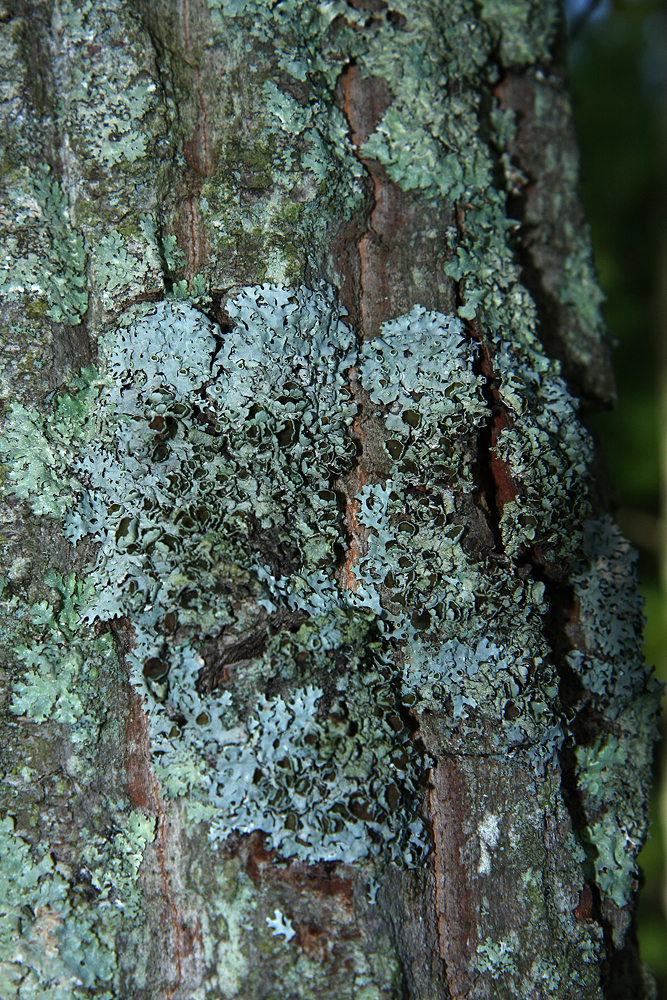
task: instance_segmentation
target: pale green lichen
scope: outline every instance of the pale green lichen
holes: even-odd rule
[[[34,409],[29,409],[21,404],[12,404],[11,419],[0,442],[0,454],[11,455],[11,468],[8,474],[12,492],[21,499],[29,499],[33,512],[37,515],[46,514],[53,517],[61,517],[66,511],[73,484],[62,478],[62,469],[68,465],[68,460],[80,446],[80,438],[85,426],[83,419],[95,390],[97,373],[93,366],[85,369],[71,382],[72,392],[60,396],[55,411],[45,416]]]
[[[569,654],[570,663],[599,708],[612,720],[616,720],[621,713],[637,703],[643,692],[655,693],[658,682],[647,674],[639,641],[643,624],[642,599],[637,590],[635,569],[636,553],[610,518],[586,522],[585,542],[586,568],[574,577],[575,594],[580,607],[580,619],[585,645]]]
[[[348,215],[362,204],[363,193],[360,181],[363,169],[353,150],[342,113],[323,89],[307,103],[300,103],[268,79],[262,87],[263,115],[258,121],[253,139],[242,144],[240,137],[230,138],[235,156],[218,169],[215,179],[205,184],[202,191],[206,204],[213,259],[220,261],[217,280],[225,280],[230,261],[238,260],[239,267],[248,267],[241,258],[249,253],[254,262],[264,261],[264,280],[289,284],[302,280],[305,264],[314,247],[325,244],[327,227],[335,216]]]
[[[534,65],[551,59],[551,47],[555,39],[561,13],[559,6],[554,0],[481,0],[481,10],[484,21],[488,24],[495,41],[500,41],[500,57],[502,66]]]
[[[636,886],[636,858],[647,833],[647,820],[641,807],[650,789],[652,754],[650,736],[655,733],[661,685],[645,668],[640,642],[642,622],[642,599],[638,596],[634,563],[637,556],[610,518],[587,522],[585,544],[588,567],[574,578],[574,582],[584,643],[569,654],[569,661],[585,689],[592,704],[609,722],[610,734],[599,738],[592,747],[577,747],[578,780],[587,812],[595,819],[580,835],[589,852],[601,891],[620,907],[627,905]]]
[[[601,338],[605,330],[601,307],[605,297],[599,286],[591,251],[590,236],[586,232],[586,239],[572,240],[574,248],[565,260],[557,292],[559,301],[574,308],[578,317],[584,326],[593,331]]]
[[[12,137],[3,145],[2,198],[8,209],[0,220],[0,301],[27,303],[27,312],[69,325],[80,325],[92,300],[98,319],[100,307],[113,313],[150,287],[161,291],[163,267],[158,248],[153,191],[160,166],[152,164],[151,155],[158,135],[165,130],[166,109],[155,80],[152,46],[135,15],[121,1],[104,4],[60,2],[53,10],[53,39],[38,56],[58,93],[51,105],[48,92],[35,84],[20,57],[32,28],[19,16],[1,28],[9,62],[3,64],[3,88],[8,98],[0,109],[4,134]],[[7,32],[20,41],[18,48],[8,46]],[[17,114],[13,95],[20,95],[21,109]],[[46,100],[49,108],[33,104]],[[38,46],[45,41],[38,31]]]
[[[85,609],[94,591],[92,584],[79,582],[73,572],[65,582],[58,573],[51,571],[45,577],[45,583],[60,592],[62,605],[58,613],[45,601],[31,607],[31,621],[42,634],[40,641],[33,642],[28,646],[18,646],[15,651],[17,661],[23,665],[20,679],[15,682],[10,710],[13,714],[23,716],[39,723],[48,719],[69,726],[72,743],[86,743],[99,723],[94,712],[84,706],[80,692],[85,688],[81,683],[82,678],[94,678],[99,674],[95,660],[113,655],[108,636],[102,636],[93,642],[93,654],[89,659],[85,643],[80,645],[72,641],[81,620],[80,612]]]
[[[141,231],[125,239],[115,228],[91,248],[91,266],[102,306],[106,311],[114,312],[140,297],[152,287],[162,290],[162,266],[155,234],[155,227],[150,217],[142,219]],[[165,259],[172,270],[176,270],[176,264],[165,252]]]
[[[22,296],[44,298],[48,305],[46,315],[58,323],[78,324],[86,310],[88,301],[87,281],[85,271],[86,257],[83,237],[70,223],[68,200],[47,166],[29,173],[25,167],[17,179],[17,186],[11,190],[13,216],[0,245],[0,297],[12,302]]]
[[[136,45],[132,23],[124,4],[113,1],[102,6],[89,1],[75,5],[66,0],[55,9],[54,19],[59,41],[54,60],[61,103],[59,114],[63,129],[69,134],[73,153],[87,162],[87,170],[91,170],[94,163],[107,170],[133,163],[144,157],[147,151],[146,129],[142,121],[153,109],[156,84],[146,72],[141,53]],[[130,27],[123,46],[113,44],[126,27]]]
[[[523,546],[538,545],[547,560],[563,559],[567,552],[578,552],[582,543],[581,525],[590,511],[585,485],[587,469],[592,458],[592,442],[576,418],[576,402],[569,394],[563,380],[551,372],[540,372],[520,363],[504,348],[494,358],[494,370],[499,376],[498,394],[510,417],[511,426],[500,433],[495,451],[506,464],[518,487],[516,500],[505,503],[500,524],[505,551],[514,556]]]
[[[146,843],[154,838],[155,819],[96,794],[87,802],[86,824],[68,832],[66,856],[30,845],[40,839],[40,813],[35,814],[36,829],[30,826],[17,831],[12,807],[0,822],[0,995],[29,1000],[56,996],[66,1000],[89,996],[91,991],[109,1000],[118,993],[117,934],[130,931],[141,920],[142,900],[137,878]],[[0,602],[4,635],[16,641],[14,676],[8,710],[21,727],[46,726],[56,733],[66,766],[57,779],[65,795],[70,781],[80,788],[90,781],[106,721],[99,707],[115,655],[110,635],[98,635],[81,620],[92,596],[91,585],[50,570],[43,581],[60,595],[55,607],[44,601],[29,607],[16,596]],[[39,761],[36,769],[25,764],[20,781],[44,780]],[[8,790],[18,781],[17,773],[5,776],[5,810]]]
[[[0,821],[0,991],[3,996],[39,1000],[53,997],[64,1000],[87,996],[95,988],[95,995],[109,1000],[116,995],[113,987],[116,970],[115,936],[122,922],[135,919],[139,911],[135,877],[142,860],[145,844],[152,839],[154,822],[135,812],[126,817],[117,814],[118,831],[111,842],[89,834],[81,858],[81,863],[88,875],[94,899],[90,902],[72,899],[70,877],[66,867],[55,863],[50,853],[36,850],[16,832],[14,819],[9,815]]]

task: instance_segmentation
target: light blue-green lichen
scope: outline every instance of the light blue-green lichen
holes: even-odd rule
[[[290,920],[285,918],[281,911],[276,908],[273,918],[266,918],[267,925],[271,928],[273,936],[283,936],[285,943],[288,943],[296,934]]]
[[[133,310],[105,340],[100,357],[104,373],[58,403],[54,420],[31,425],[69,494],[51,513],[65,515],[65,533],[73,542],[89,534],[100,544],[84,619],[91,621],[127,614],[135,625],[135,644],[128,656],[133,680],[148,699],[155,758],[172,790],[185,790],[216,808],[210,836],[224,839],[232,830],[264,829],[281,852],[315,859],[356,858],[391,842],[399,852],[422,850],[418,822],[395,810],[391,788],[407,802],[415,779],[402,756],[412,754],[407,734],[396,736],[395,726],[370,711],[370,702],[398,720],[398,705],[380,645],[368,640],[372,620],[364,609],[354,611],[351,592],[339,591],[331,574],[342,521],[330,479],[350,463],[351,442],[345,431],[354,414],[343,379],[354,359],[350,329],[342,323],[330,291],[289,290],[266,286],[244,290],[226,305],[237,327],[217,347],[212,324],[188,305],[168,302]],[[315,715],[324,691],[315,685],[293,686],[289,696],[266,700],[258,694],[272,671],[272,644],[246,680],[245,702],[227,692],[197,690],[204,661],[196,651],[197,638],[264,624],[280,605],[313,617],[292,636],[293,646],[312,656],[314,675],[338,647],[350,644],[351,669],[327,690],[328,713]],[[7,441],[17,449],[9,488],[41,507],[45,481],[44,462],[29,477],[18,475],[27,455],[25,411],[15,407]],[[32,654],[40,670],[26,676],[27,691],[43,688],[37,712],[53,711],[58,695],[52,675]],[[79,438],[86,444],[77,456],[62,415],[79,406]],[[174,645],[164,635],[163,622],[170,613],[189,634]],[[218,583],[231,568],[246,597],[241,601]],[[272,544],[263,554],[256,533],[266,532]],[[376,819],[358,819],[354,810],[371,810]],[[278,567],[263,560],[282,557]]]
[[[469,717],[471,708],[498,718],[517,718],[514,724],[506,721],[504,739],[515,745],[526,744],[530,756],[552,753],[563,737],[552,704],[558,688],[555,672],[545,664],[548,648],[540,634],[539,622],[545,609],[543,584],[517,581],[511,599],[505,594],[500,575],[488,566],[475,568],[468,566],[459,542],[463,530],[450,515],[443,525],[445,505],[426,507],[421,497],[406,511],[406,495],[390,480],[385,487],[363,487],[358,522],[372,529],[367,551],[354,571],[360,583],[357,600],[381,612],[385,632],[408,641],[404,653],[403,702],[418,710],[446,705],[454,720]],[[480,600],[495,608],[494,636],[508,644],[503,649],[489,641],[487,624],[478,620],[477,609]],[[539,697],[527,679],[537,673],[542,677]],[[417,477],[414,472],[406,478],[411,485]],[[424,468],[425,460],[421,455],[417,468]]]
[[[267,285],[243,289],[225,303],[234,330],[224,334],[191,305],[170,301],[129,309],[101,344],[99,377],[93,370],[58,401],[53,415],[38,423],[16,406],[8,424],[9,489],[41,508],[48,482],[62,489],[50,512],[65,519],[65,534],[74,542],[90,535],[99,546],[83,620],[90,622],[126,615],[134,624],[134,645],[127,655],[132,680],[147,700],[155,762],[171,795],[189,794],[217,841],[236,831],[263,830],[280,853],[311,860],[358,859],[381,848],[409,862],[424,848],[420,824],[410,807],[422,767],[400,718],[401,706],[446,707],[455,726],[479,711],[499,719],[504,741],[536,761],[549,757],[562,739],[553,703],[557,691],[540,626],[544,605],[544,586],[519,580],[509,596],[501,570],[471,564],[461,546],[453,492],[474,489],[463,440],[488,418],[481,377],[474,372],[475,351],[458,319],[419,309],[384,326],[381,337],[357,350],[330,288],[293,290]],[[333,483],[352,463],[350,424],[356,411],[347,381],[356,362],[361,383],[385,414],[393,478],[360,492],[358,522],[368,532],[368,545],[352,568],[356,587],[342,587],[337,565],[345,531]],[[215,659],[253,628],[265,636],[257,653],[236,656],[235,685],[226,688]],[[50,668],[33,655],[27,688],[41,680],[40,712],[60,711]],[[32,438],[53,463],[50,472],[25,466]],[[480,599],[496,605],[494,643],[476,610]],[[263,693],[272,675],[279,678],[284,690],[270,698]],[[301,615],[287,632],[279,628],[284,614]],[[332,664],[343,650],[345,668],[331,675]],[[60,582],[65,599],[73,583]]]
[[[483,394],[485,379],[473,371],[476,348],[464,335],[464,327],[460,320],[415,306],[410,313],[384,324],[380,336],[364,343],[360,355],[360,381],[374,402],[383,404],[390,410],[385,420],[387,428],[399,440],[386,445],[393,458],[400,457],[400,471],[407,477],[431,473],[435,481],[472,486],[461,455],[445,440],[480,429],[490,413]],[[433,460],[419,470],[414,462],[429,450]]]
[[[50,483],[66,484],[48,512],[65,518],[65,533],[74,541],[90,534],[100,545],[85,617],[90,621],[127,614],[135,627],[135,644],[128,656],[133,682],[147,699],[155,763],[170,795],[190,795],[193,815],[208,819],[212,840],[260,828],[280,852],[309,860],[358,859],[382,845],[409,861],[423,849],[418,821],[395,802],[413,793],[420,772],[401,725],[374,719],[369,706],[380,704],[398,720],[400,703],[418,710],[446,707],[455,725],[479,711],[503,721],[505,742],[536,760],[553,753],[563,739],[554,704],[557,686],[541,631],[544,585],[519,580],[509,596],[502,570],[472,565],[461,549],[453,487],[474,488],[460,436],[489,418],[480,376],[474,373],[474,346],[463,338],[459,320],[418,309],[384,326],[381,337],[356,351],[329,289],[296,291],[268,285],[243,290],[226,303],[234,330],[221,336],[203,314],[175,301],[131,309],[102,343],[102,376],[94,372],[75,383],[41,424],[17,405],[8,424],[9,488],[41,509]],[[530,400],[529,390],[539,379],[519,371],[505,379],[503,400],[515,413],[515,427],[498,446],[519,481],[531,464],[535,493],[557,465],[564,506],[584,471],[585,440],[572,420],[572,405],[559,379],[546,384],[551,407]],[[345,380],[355,362],[363,385],[384,414],[394,478],[361,489],[357,520],[368,532],[367,546],[352,569],[357,589],[341,589],[334,567],[343,527],[331,480],[351,463],[348,427],[355,413]],[[600,565],[576,582],[585,627],[627,698],[608,709],[613,719],[634,710],[646,676],[639,659],[634,674],[617,670],[623,642],[636,642],[623,622],[634,585],[626,554],[611,572]],[[581,836],[595,847],[599,887],[621,906],[632,886],[632,845],[641,843],[643,828],[629,832],[625,818],[606,815]],[[215,679],[202,685],[208,665],[197,649],[209,635],[226,648],[247,629],[266,630],[268,615],[304,614],[296,629],[269,637],[262,650],[234,667],[242,696]],[[66,676],[56,679],[45,653],[36,647],[14,701],[40,717],[68,711]],[[587,556],[608,560],[622,543],[593,525],[587,533]],[[591,689],[604,683],[605,661],[587,668],[584,653],[573,653],[571,662]],[[341,647],[349,666],[326,695],[320,679]],[[476,612],[480,599],[496,605],[493,642]],[[589,778],[590,760],[581,756],[582,787],[587,795],[601,797]],[[284,692],[268,699],[262,690],[277,669]],[[243,600],[216,584],[221,572],[247,595]],[[184,630],[176,641],[162,629],[168,614]],[[28,453],[50,456],[49,479],[45,459],[26,467]],[[393,637],[404,650],[397,664],[387,640]],[[525,417],[531,406],[545,414],[533,424]]]

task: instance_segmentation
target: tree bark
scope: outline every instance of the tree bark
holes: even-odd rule
[[[577,157],[562,66],[563,28],[557,4],[535,0],[326,0],[90,0],[86,4],[8,2],[2,18],[2,170],[3,650],[0,990],[2,998],[412,998],[637,998],[653,996],[632,929],[660,687],[642,663],[634,555],[610,517],[578,409],[609,406],[614,392],[587,229],[576,195]]]

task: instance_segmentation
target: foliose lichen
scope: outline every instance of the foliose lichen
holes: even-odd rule
[[[5,449],[16,448],[10,486],[43,511],[47,482],[44,461],[25,474],[30,435],[42,445],[62,489],[48,511],[65,517],[65,533],[73,542],[89,534],[100,544],[85,619],[90,622],[127,614],[135,625],[135,645],[128,657],[133,680],[148,698],[155,756],[171,790],[189,791],[212,807],[211,837],[224,838],[233,830],[263,829],[282,852],[317,859],[356,858],[393,841],[399,852],[421,849],[418,821],[402,818],[415,779],[400,752],[402,725],[381,645],[369,640],[373,622],[355,610],[325,570],[335,561],[334,546],[341,536],[341,516],[330,481],[349,461],[351,442],[344,432],[354,412],[344,391],[343,373],[352,362],[350,332],[340,319],[330,292],[289,291],[266,286],[244,290],[229,303],[228,312],[239,324],[217,347],[212,324],[188,305],[166,302],[132,311],[106,340],[102,353],[103,375],[87,383],[69,403],[60,401],[52,421],[29,425],[24,408],[15,407]],[[296,614],[287,644],[275,637],[258,665],[248,668],[243,692],[219,691],[219,678],[198,679],[205,664],[196,647],[206,637],[255,625],[265,630],[281,607]],[[326,693],[327,712],[315,718],[324,690],[308,681],[343,647],[351,666]],[[275,672],[293,682],[289,697],[263,698],[258,693]],[[62,415],[68,405],[85,407],[76,432]],[[278,565],[268,565],[259,557],[264,536]],[[292,669],[301,659],[312,660],[308,670]],[[235,587],[217,585],[231,571]],[[407,733],[402,736],[405,753],[412,754]],[[85,438],[86,448],[77,454],[76,441]]]
[[[9,488],[42,511],[64,518],[64,533],[73,542],[90,535],[100,546],[88,585],[87,623],[127,615],[135,629],[134,647],[128,654],[132,680],[147,701],[154,756],[168,791],[200,801],[214,840],[260,828],[281,853],[311,860],[353,860],[384,849],[412,861],[424,847],[413,796],[423,768],[401,719],[401,707],[447,706],[456,727],[474,710],[500,718],[505,740],[537,760],[553,752],[561,737],[553,706],[556,690],[540,628],[544,587],[522,580],[507,598],[501,572],[471,565],[461,546],[453,496],[473,487],[466,439],[488,416],[481,377],[473,372],[475,350],[458,319],[419,309],[384,326],[382,337],[362,347],[357,364],[361,383],[386,416],[388,458],[394,463],[394,479],[361,489],[357,519],[368,531],[368,545],[352,567],[353,585],[341,586],[339,563],[346,536],[334,482],[351,464],[350,424],[356,411],[347,382],[357,353],[330,288],[293,290],[267,285],[243,289],[225,305],[234,329],[224,334],[191,305],[170,301],[130,309],[102,342],[100,375],[90,370],[58,401],[52,416],[37,423],[21,405],[12,409],[4,449],[10,459]],[[255,629],[257,650],[228,655],[236,683],[222,667],[236,636]],[[480,600],[497,601],[494,643],[476,609]],[[272,677],[279,686],[273,698],[263,694]]]
[[[32,998],[89,996],[88,990],[112,1000],[118,969],[115,939],[121,928],[128,930],[141,921],[141,891],[136,880],[146,843],[154,838],[155,819],[110,799],[101,803],[106,823],[99,824],[92,802],[88,810],[89,824],[70,836],[66,859],[56,860],[43,844],[34,845],[35,829],[20,827],[11,807],[0,822],[0,989],[1,995]],[[29,642],[16,645],[16,659],[23,668],[13,685],[9,710],[24,724],[40,725],[48,719],[59,731],[62,744],[69,744],[68,771],[75,783],[89,780],[103,723],[98,704],[101,679],[115,655],[109,635],[98,636],[81,619],[91,595],[91,587],[71,575],[65,580],[53,570],[44,582],[60,595],[56,608],[45,600],[26,609],[16,597],[2,601],[3,626],[7,634],[24,635]],[[5,783],[13,784],[12,776],[5,773]],[[23,767],[30,774],[28,756]]]
[[[498,395],[509,416],[511,427],[501,430],[495,452],[506,464],[518,487],[516,499],[504,504],[500,524],[505,551],[514,557],[522,547],[538,545],[547,561],[567,559],[567,552],[576,553],[582,545],[582,525],[590,511],[585,485],[587,472],[592,458],[592,442],[576,416],[577,401],[572,399],[563,380],[552,372],[541,372],[520,362],[503,347],[494,358],[494,368],[499,374]],[[548,482],[548,497],[544,488]]]
[[[70,223],[67,197],[45,163],[32,173],[23,167],[11,190],[13,220],[0,247],[0,296],[10,301],[26,295],[44,299],[47,305],[46,315],[56,322],[78,324],[87,307],[88,298],[84,241]]]
[[[610,518],[589,521],[586,526],[585,551],[589,566],[575,577],[574,584],[583,636],[568,658],[592,705],[607,721],[607,733],[590,746],[576,748],[579,785],[591,823],[582,833],[601,890],[620,907],[626,906],[637,883],[636,858],[647,833],[647,821],[640,807],[650,789],[651,741],[646,737],[657,736],[656,721],[662,685],[646,670],[640,643],[643,618],[634,565],[637,555]]]
[[[125,818],[118,814],[117,821],[122,824],[110,841],[89,835],[82,855],[82,871],[87,877],[94,902],[75,900],[71,892],[70,873],[66,867],[55,863],[50,853],[37,850],[16,832],[14,819],[9,815],[0,820],[0,986],[3,996],[34,998],[56,997],[61,1000],[87,995],[88,989],[96,989],[96,995],[111,1000],[116,969],[115,937],[122,922],[136,920],[139,912],[139,901],[135,884],[146,841],[152,840],[154,822],[136,812]]]
[[[416,0],[376,11],[341,2],[208,0],[207,43],[188,35],[188,4],[178,30],[146,4],[141,17],[119,0],[55,7],[50,59],[60,98],[52,113],[22,113],[25,69],[9,25],[0,25],[8,84],[1,119],[11,139],[1,180],[13,211],[4,220],[4,304],[17,320],[7,340],[40,345],[57,322],[101,332],[99,359],[37,407],[15,385],[33,375],[38,347],[6,367],[11,407],[3,442],[7,491],[91,556],[85,579],[49,574],[55,604],[7,601],[8,634],[18,652],[9,713],[35,727],[49,720],[77,750],[74,772],[100,734],[95,682],[112,653],[102,622],[125,620],[135,642],[124,657],[149,719],[154,767],[166,796],[187,796],[187,814],[206,823],[213,843],[257,829],[280,854],[308,861],[384,857],[414,865],[426,846],[415,794],[429,763],[410,736],[410,713],[438,712],[453,739],[484,739],[484,751],[544,768],[565,738],[556,671],[543,626],[548,594],[527,563],[573,572],[583,631],[569,662],[604,724],[599,742],[575,749],[588,830],[579,831],[604,900],[624,905],[632,889],[646,785],[627,797],[629,760],[648,771],[645,732],[654,718],[656,692],[637,656],[631,558],[622,541],[593,526],[582,563],[578,525],[589,513],[585,482],[590,447],[554,363],[541,349],[535,305],[522,282],[506,200],[515,167],[507,150],[516,121],[480,97],[498,82],[498,69],[546,60],[557,18],[556,4]],[[385,324],[379,338],[358,348],[328,277],[337,281],[330,240],[344,221],[371,208],[364,161],[381,165],[390,181],[438,218],[455,219],[435,265],[458,295],[458,317],[417,307]],[[145,817],[108,802],[124,833],[105,838],[92,828],[76,850],[91,857],[90,880],[103,903],[57,910],[60,929],[76,926],[85,972],[71,989],[104,991],[115,975],[112,934],[121,901],[134,913],[138,859],[152,829]],[[355,151],[339,93],[342,73],[351,67],[385,81],[388,103],[376,130]],[[355,379],[384,432],[384,469],[347,498],[340,486],[354,464]],[[479,971],[514,982],[516,990],[558,992],[565,967],[535,964],[528,975],[515,974],[516,942],[507,934],[479,945]],[[478,463],[502,465],[512,499],[499,500],[492,557],[470,552],[466,517],[475,505],[493,522],[491,490],[481,495]],[[579,308],[592,271],[584,236],[554,280],[559,301]],[[47,863],[10,823],[7,850],[33,872],[30,892],[65,893]],[[74,964],[64,935],[56,973],[31,953],[20,970],[28,989],[58,991]],[[597,924],[576,939],[584,962],[597,960]],[[233,995],[241,931],[236,923],[225,988]],[[587,292],[591,337],[600,339],[598,299]],[[364,971],[354,980],[355,997],[380,995]],[[206,318],[215,291],[222,327]],[[233,81],[219,102],[218,80]]]

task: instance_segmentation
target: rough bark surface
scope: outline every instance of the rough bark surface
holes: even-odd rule
[[[577,157],[561,62],[563,31],[558,4],[537,0],[276,0],[6,1],[0,21],[2,405],[2,793],[0,819],[0,997],[25,998],[444,1000],[649,998],[652,984],[639,959],[633,925],[659,690],[641,657],[634,557],[591,484],[592,448],[576,410],[611,405],[614,392],[588,235],[576,193]]]

